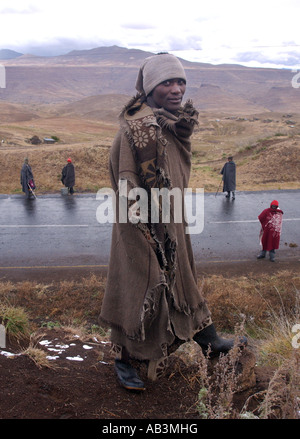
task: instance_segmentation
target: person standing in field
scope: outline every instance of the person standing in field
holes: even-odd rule
[[[262,247],[260,254],[256,257],[259,259],[264,259],[268,250],[269,252],[270,261],[275,262],[275,250],[279,248],[280,239],[282,227],[283,211],[279,208],[279,204],[277,200],[273,200],[271,203],[269,208],[263,210],[258,217],[261,225],[260,236],[260,240]]]
[[[62,182],[68,189],[69,194],[71,195],[74,193],[75,179],[75,168],[72,162],[71,158],[67,158],[67,163],[62,170],[62,175],[61,180]]]
[[[191,143],[190,138],[197,123],[198,113],[191,101],[181,104],[186,88],[186,74],[179,59],[165,52],[145,59],[139,71],[136,84],[137,94],[126,106],[120,116],[120,129],[111,148],[109,166],[111,182],[116,195],[116,220],[113,225],[111,251],[106,289],[99,318],[111,327],[111,339],[116,356],[115,369],[120,384],[128,390],[144,390],[145,386],[133,364],[135,360],[148,362],[148,379],[155,380],[165,366],[168,355],[182,343],[194,339],[206,353],[209,347],[214,354],[226,353],[234,346],[234,340],[221,338],[216,331],[206,301],[198,287],[196,270],[190,237],[186,232],[186,222],[174,222],[174,205],[171,204],[170,222],[163,222],[162,218],[157,222],[153,222],[149,214],[148,221],[139,221],[137,214],[132,221],[134,200],[128,201],[128,192],[142,187],[147,193],[149,203],[152,189],[165,189],[179,188],[183,197],[184,189],[188,187],[191,164]],[[126,221],[118,216],[124,198],[126,202]],[[120,194],[120,187],[125,181],[127,189],[127,194]],[[240,342],[245,345],[247,341],[243,338]]]
[[[221,171],[223,183],[223,192],[227,192],[226,198],[230,198],[230,194],[232,191],[232,197],[233,201],[235,199],[236,181],[236,165],[234,161],[232,156],[230,156],[227,161],[224,165]]]

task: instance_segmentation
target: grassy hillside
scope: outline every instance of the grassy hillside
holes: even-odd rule
[[[89,191],[94,192],[109,185],[107,166],[110,146],[118,128],[117,121],[118,115],[126,101],[125,97],[100,96],[88,98],[74,104],[40,109],[21,111],[21,107],[10,106],[7,118],[0,126],[0,150],[3,169],[0,175],[0,193],[20,193],[19,174],[25,157],[29,158],[37,185],[37,193],[58,192],[61,186],[60,179],[61,169],[70,155],[76,167],[76,188],[78,192]],[[300,115],[279,113],[262,113],[248,116],[225,116],[217,113],[199,112],[199,126],[192,137],[193,151],[190,187],[204,188],[208,192],[216,192],[221,180],[220,171],[228,156],[232,154],[237,165],[237,190],[286,189],[300,188]],[[33,145],[28,142],[35,135],[41,138],[54,136],[60,140],[53,145]],[[110,108],[107,113],[102,108]]]

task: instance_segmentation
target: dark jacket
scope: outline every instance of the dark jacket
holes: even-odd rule
[[[63,168],[62,172],[62,176],[61,180],[64,185],[69,188],[74,186],[75,184],[75,169],[73,163],[69,163]]]
[[[29,181],[34,179],[33,176],[32,170],[29,164],[25,163],[24,163],[21,170],[20,181],[20,182],[22,186],[22,191],[28,195],[29,191],[30,193],[28,186]]]
[[[237,190],[236,189],[236,166],[234,162],[232,161],[228,161],[223,167],[221,173],[223,176],[223,192],[228,192]]]

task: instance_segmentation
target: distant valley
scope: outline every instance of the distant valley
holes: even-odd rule
[[[95,192],[101,187],[109,187],[108,163],[109,151],[118,127],[118,115],[130,97],[136,94],[135,83],[139,67],[144,59],[152,53],[112,46],[82,51],[73,51],[65,55],[53,57],[43,57],[8,54],[10,59],[0,60],[6,71],[6,88],[0,89],[0,149],[2,169],[0,179],[0,193],[21,193],[19,174],[25,156],[29,158],[37,182],[38,194],[51,192],[56,193],[61,189],[61,168],[67,157],[72,156],[77,169],[76,186],[77,192]],[[237,65],[213,65],[183,61],[187,75],[188,84],[185,98],[191,98],[199,111],[199,126],[194,132],[192,141],[193,147],[190,187],[205,188],[206,192],[215,192],[220,184],[220,170],[228,154],[233,154],[237,165],[238,190],[285,189],[299,188],[300,150],[300,112],[299,105],[300,89],[292,87],[293,72],[286,70],[248,68]],[[43,143],[43,139],[51,137],[59,140],[53,145]],[[32,144],[31,139],[37,137],[41,140],[41,144]]]
[[[85,107],[89,103],[90,107],[88,111],[92,114],[101,109],[109,111],[112,104],[114,108],[116,102],[124,101],[136,93],[135,82],[139,66],[144,58],[153,54],[149,52],[112,46],[80,51],[73,51],[65,55],[50,57],[40,57],[29,55],[23,55],[0,61],[6,71],[6,88],[0,89],[0,101],[25,105],[28,109],[46,108],[51,111],[79,111],[80,100]],[[182,60],[186,70],[188,82],[186,98],[191,98],[198,110],[224,114],[245,115],[266,112],[293,112],[300,113],[300,89],[293,88],[291,83],[294,73],[289,70],[275,69],[250,68],[237,65],[213,65]]]

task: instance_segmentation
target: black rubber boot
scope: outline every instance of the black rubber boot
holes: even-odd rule
[[[257,257],[257,259],[260,259],[265,258],[266,254],[266,251],[264,250],[263,249]]]
[[[226,339],[219,337],[213,324],[211,324],[205,328],[194,335],[193,339],[199,344],[205,354],[208,350],[210,346],[211,355],[217,355],[221,353],[226,353],[233,348],[235,340],[233,339]],[[241,337],[239,341],[239,346],[244,348],[247,344],[247,340],[246,337]]]
[[[270,260],[271,262],[275,262],[275,250],[271,250],[269,253]]]
[[[145,390],[145,386],[143,382],[139,377],[135,369],[128,363],[118,359],[116,359],[115,362],[115,370],[119,381],[122,386],[128,390],[142,391]]]

